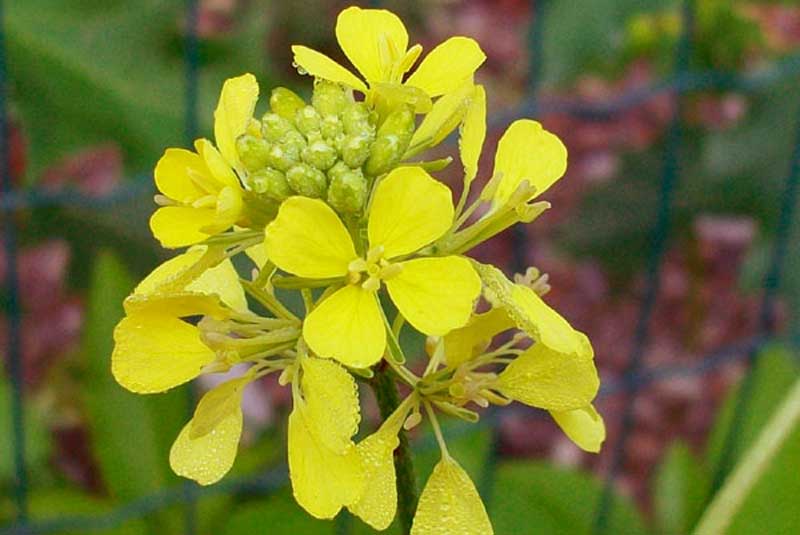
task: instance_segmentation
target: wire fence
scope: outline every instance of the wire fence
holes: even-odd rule
[[[682,103],[686,95],[696,91],[715,90],[751,93],[800,76],[800,55],[785,57],[758,71],[746,74],[716,71],[692,71],[690,63],[694,32],[694,0],[684,0],[681,10],[681,31],[675,52],[672,75],[652,85],[626,92],[602,103],[539,97],[545,16],[534,16],[528,40],[531,60],[528,96],[518,108],[492,117],[489,124],[503,124],[522,116],[539,116],[555,112],[587,120],[606,120],[664,94],[673,95],[673,107],[664,145],[656,222],[651,231],[650,248],[645,267],[645,284],[631,349],[623,376],[602,386],[599,398],[615,394],[625,395],[621,432],[612,451],[612,460],[595,516],[593,531],[597,534],[608,533],[614,483],[621,470],[634,422],[633,407],[638,393],[654,383],[680,376],[705,374],[735,360],[742,360],[752,370],[764,345],[775,340],[775,308],[785,269],[790,232],[794,223],[800,177],[800,116],[781,201],[779,219],[764,279],[757,334],[711,352],[694,363],[646,366],[642,359],[650,338],[650,324],[662,279],[661,267],[672,232],[674,193],[681,178],[681,158],[684,128]],[[206,497],[223,494],[268,494],[285,486],[288,478],[285,466],[244,477],[226,479],[212,487],[201,487],[189,482],[138,498],[101,514],[60,516],[46,519],[29,518],[29,484],[25,466],[23,407],[20,292],[17,268],[17,230],[15,216],[21,210],[42,206],[76,207],[105,211],[120,203],[154,194],[150,176],[135,177],[108,196],[92,197],[72,192],[51,192],[32,189],[14,191],[10,169],[7,63],[2,0],[0,0],[0,166],[2,170],[0,200],[7,279],[6,313],[9,325],[8,350],[8,372],[11,383],[11,434],[13,444],[15,521],[0,529],[0,535],[37,535],[75,532],[87,533],[107,529],[181,504],[184,508],[184,534],[196,534],[196,502]],[[186,0],[187,28],[184,46],[185,92],[185,139],[189,145],[198,131],[197,109],[199,64],[197,32],[197,0]],[[725,441],[721,460],[711,490],[717,490],[731,467],[733,439],[739,431],[752,394],[752,373],[747,373],[738,394],[732,423]],[[515,271],[525,267],[524,253],[531,245],[522,225],[515,227],[512,236],[515,254],[512,260]],[[489,480],[498,456],[495,447],[484,468]],[[497,416],[490,410],[480,425],[496,429]],[[780,338],[780,342],[800,347],[800,333]],[[541,14],[545,1],[533,1],[533,14]],[[481,486],[485,494],[491,491],[491,484]]]

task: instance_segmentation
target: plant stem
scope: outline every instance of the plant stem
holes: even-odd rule
[[[398,435],[399,441],[399,446],[394,452],[394,460],[398,500],[398,514],[403,534],[409,534],[411,529],[418,499],[411,452],[405,431],[401,429]],[[375,394],[382,418],[384,422],[395,410],[399,405],[398,392],[390,370],[384,360],[376,369],[375,374],[370,383]]]
[[[698,523],[694,535],[716,535],[725,533],[735,515],[788,437],[800,422],[800,379],[798,379],[754,442],[745,453],[721,489],[716,495]]]

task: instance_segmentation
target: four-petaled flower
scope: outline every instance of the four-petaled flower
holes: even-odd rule
[[[344,284],[312,310],[304,321],[303,334],[310,348],[318,355],[332,358],[352,367],[368,367],[382,358],[386,345],[385,319],[376,292],[383,283],[399,312],[415,328],[428,335],[443,335],[467,322],[482,285],[469,260],[459,256],[406,258],[441,237],[452,225],[454,210],[449,189],[418,167],[400,167],[391,172],[376,187],[369,214],[365,251],[360,254],[346,227],[331,208],[322,201],[303,197],[292,197],[282,204],[277,216],[265,229],[265,244],[272,262],[286,272],[309,279],[341,278]]]

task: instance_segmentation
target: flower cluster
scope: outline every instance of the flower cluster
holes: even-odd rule
[[[407,30],[392,12],[351,7],[339,14],[335,35],[362,79],[315,50],[293,46],[297,68],[316,77],[310,104],[284,87],[271,91],[269,110],[260,120],[254,117],[259,88],[252,74],[225,81],[215,113],[215,141],[197,140],[194,150],[168,149],[155,168],[159,208],[151,218],[151,230],[166,248],[190,247],[146,276],[125,302],[126,317],[116,327],[111,369],[119,383],[135,393],[163,392],[204,374],[224,372],[245,362],[247,371],[205,393],[171,449],[170,462],[175,472],[205,485],[218,481],[233,465],[242,429],[241,398],[246,385],[270,373],[279,373],[279,384],[291,387],[293,407],[288,419],[288,463],[295,500],[313,516],[331,519],[344,507],[378,530],[388,527],[396,515],[398,495],[393,457],[401,432],[429,419],[443,454],[423,489],[411,533],[492,533],[491,524],[473,483],[448,451],[438,420],[442,413],[473,422],[479,418],[475,408],[519,402],[549,411],[559,426],[582,449],[597,452],[605,436],[603,421],[591,405],[599,386],[590,341],[543,301],[547,281],[534,270],[510,280],[498,269],[463,256],[468,250],[518,222],[531,222],[550,205],[537,198],[566,172],[566,148],[532,119],[515,121],[499,140],[492,177],[472,202],[468,202],[486,131],[486,101],[483,89],[472,78],[485,57],[474,40],[456,36],[435,47],[409,75],[422,51],[418,44],[408,48]],[[359,440],[360,408],[356,378],[373,380],[379,373],[408,392],[373,433]],[[452,160],[413,160],[458,128],[464,177],[462,193],[455,204],[450,189],[431,176]],[[405,328],[427,335],[428,362],[420,375],[409,368],[399,338]],[[242,252],[254,265],[251,277],[240,277],[230,259]],[[280,299],[288,290],[299,293],[304,311],[294,310]]]

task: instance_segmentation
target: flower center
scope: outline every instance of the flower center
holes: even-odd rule
[[[350,262],[348,268],[349,272],[348,277],[349,284],[360,284],[365,290],[372,291],[377,291],[380,287],[380,280],[388,280],[398,275],[402,269],[402,264],[394,264],[383,258],[384,250],[384,246],[375,246],[367,252],[366,258],[358,258]]]

